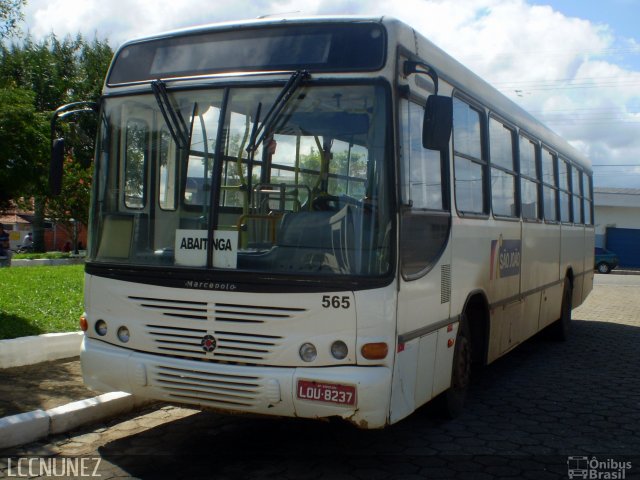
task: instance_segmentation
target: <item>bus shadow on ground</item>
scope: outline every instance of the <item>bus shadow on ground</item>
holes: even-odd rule
[[[364,475],[367,470],[378,473],[369,478],[438,472],[445,475],[462,471],[486,471],[488,465],[502,465],[505,476],[520,476],[536,470],[566,476],[567,456],[594,454],[629,456],[640,452],[640,410],[637,405],[640,394],[640,328],[613,323],[575,320],[572,324],[572,339],[563,343],[548,341],[543,334],[536,336],[476,374],[463,415],[449,422],[440,417],[432,402],[404,420],[383,430],[363,431],[343,422],[227,416],[204,412],[108,443],[99,449],[102,458],[133,476],[143,478],[174,475],[199,477],[213,474],[235,478],[255,478],[278,475],[328,478],[339,474]]]

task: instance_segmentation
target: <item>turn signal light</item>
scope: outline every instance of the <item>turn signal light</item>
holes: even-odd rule
[[[388,345],[382,341],[377,343],[369,343],[362,346],[361,351],[362,356],[367,359],[372,360],[377,360],[386,358],[388,351]]]
[[[82,315],[80,318],[79,322],[81,330],[85,333],[88,329],[88,322],[86,316]]]

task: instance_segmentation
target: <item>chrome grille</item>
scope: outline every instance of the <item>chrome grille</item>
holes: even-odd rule
[[[289,320],[307,311],[303,308],[217,303],[210,305],[205,302],[193,302],[142,297],[128,297],[136,302],[139,307],[159,313],[156,321],[145,324],[145,331],[153,343],[153,351],[164,354],[185,356],[193,358],[256,364],[267,363],[270,357],[283,342],[290,324]],[[216,346],[212,353],[205,351],[202,344],[203,338],[209,334],[215,338]],[[171,325],[165,325],[162,321],[162,317],[172,317]]]
[[[208,307],[206,302],[199,302],[175,300],[156,299],[152,298],[129,296],[128,298],[132,300],[137,301],[139,306],[159,313],[164,316],[187,319],[194,320],[208,320]]]
[[[163,366],[155,366],[152,370],[152,380],[153,384],[165,391],[169,397],[179,399],[185,402],[214,406],[227,407],[241,407],[245,408],[252,407],[257,404],[263,378],[256,376],[223,374],[206,372],[193,369],[186,369]]]
[[[289,318],[296,313],[306,311],[302,308],[287,308],[263,306],[254,306],[220,303],[216,303],[214,313],[217,322],[244,323],[266,323],[270,320],[278,319]]]
[[[203,336],[207,334],[207,329],[186,328],[147,324],[147,332],[152,338],[157,345],[156,347],[161,353],[174,354],[191,355],[195,354],[198,357],[204,357],[207,353],[202,349],[201,342]]]

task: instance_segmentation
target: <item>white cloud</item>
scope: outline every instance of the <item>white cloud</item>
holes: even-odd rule
[[[405,0],[260,0],[218,0],[212,3],[193,0],[83,0],[30,0],[26,10],[29,32],[38,39],[54,31],[58,36],[80,32],[89,37],[107,38],[114,47],[127,39],[171,29],[207,23],[297,12],[304,15],[329,14],[391,15],[407,22],[464,64],[544,121],[592,158],[593,163],[640,163],[640,157],[640,112],[640,71],[634,71],[622,55],[640,51],[637,39],[617,39],[610,27],[562,15],[548,6],[533,6],[522,0]],[[625,179],[637,187],[640,177],[631,175]]]

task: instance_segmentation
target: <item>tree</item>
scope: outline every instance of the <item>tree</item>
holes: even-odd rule
[[[86,226],[88,223],[88,207],[90,199],[92,168],[85,168],[70,155],[66,159],[61,191],[61,195],[50,198],[47,203],[47,216],[54,222],[62,227],[71,238],[73,235],[75,223],[81,224]]]
[[[44,170],[47,166],[45,161],[48,154],[48,123],[45,114],[39,113],[35,110],[33,92],[19,88],[0,88],[0,209],[8,204],[9,200],[35,193],[33,189],[34,171]]]
[[[43,227],[48,200],[48,178],[50,151],[49,122],[53,111],[61,105],[75,101],[99,99],[104,78],[113,52],[106,42],[95,40],[90,44],[79,35],[74,39],[68,37],[61,41],[52,35],[38,44],[28,37],[23,42],[6,47],[0,44],[0,89],[4,89],[6,95],[13,95],[15,99],[0,100],[5,117],[12,119],[10,129],[0,134],[4,135],[0,155],[0,167],[9,166],[0,176],[0,191],[3,197],[15,198],[22,197],[34,198],[35,219],[34,224],[34,245],[37,250],[43,248]],[[51,215],[65,224],[72,218],[77,219],[86,225],[89,198],[82,193],[90,186],[90,160],[93,155],[93,143],[97,126],[97,119],[86,115],[64,124],[63,132],[68,141],[68,157],[79,164],[78,168],[68,166],[63,180],[68,196],[62,196],[69,204],[63,209],[59,201],[51,201]],[[70,182],[86,181],[71,189]],[[19,112],[11,113],[18,104],[24,109]],[[83,202],[84,214],[78,210]],[[9,141],[5,148],[4,138]]]
[[[0,0],[0,40],[8,37],[18,32],[17,24],[23,19],[22,11],[22,7],[26,4],[26,0]]]

